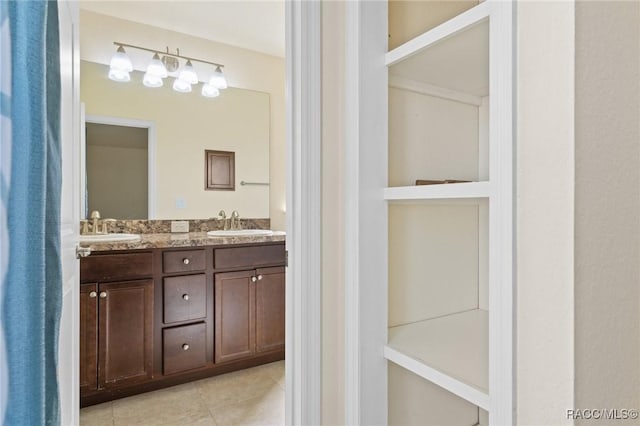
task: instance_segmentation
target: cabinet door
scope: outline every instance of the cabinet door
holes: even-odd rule
[[[256,272],[258,279],[256,283],[256,352],[262,352],[284,349],[285,337],[285,269],[282,267],[259,269]]]
[[[215,363],[228,361],[249,356],[255,352],[255,285],[252,279],[255,275],[255,270],[215,274]]]
[[[80,299],[79,303],[80,309],[79,319],[80,327],[80,357],[79,361],[80,371],[80,394],[97,389],[97,302],[97,284],[86,284],[80,286]]]
[[[118,282],[99,285],[99,367],[98,374],[100,388],[112,388],[122,384],[134,383],[147,380],[152,377],[153,307],[153,280],[138,280],[136,281]]]

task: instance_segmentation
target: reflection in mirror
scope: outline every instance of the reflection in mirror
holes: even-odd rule
[[[148,217],[148,128],[143,128],[86,122],[86,202],[87,206],[86,217],[94,210],[100,211],[103,218],[136,219]]]
[[[151,124],[134,130],[148,132],[148,147],[145,155],[140,142],[130,143],[128,137],[120,133],[122,129],[109,128],[101,142],[95,143],[89,140],[96,128],[87,125],[86,170],[88,195],[83,218],[93,209],[100,210],[103,217],[113,217],[117,219],[204,219],[216,216],[221,209],[229,211],[238,210],[242,218],[269,218],[269,161],[270,99],[267,93],[234,88],[225,89],[218,98],[206,98],[197,93],[177,93],[171,89],[171,79],[167,79],[162,88],[149,88],[142,85],[143,73],[137,71],[131,72],[131,83],[119,83],[108,80],[108,66],[81,60],[81,99],[85,104],[86,116],[116,123],[139,122]],[[229,151],[235,153],[235,190],[219,191],[206,191],[204,185],[206,169],[204,164],[205,150]],[[134,163],[134,156],[139,165],[130,167],[137,170],[124,173],[124,167]],[[98,186],[95,175],[110,176]],[[106,198],[101,193],[106,193],[108,187],[116,193]],[[148,171],[143,164],[144,156],[148,156]],[[148,202],[144,198],[143,187],[147,187]],[[129,200],[137,196],[137,207]],[[242,181],[259,185],[241,185]],[[109,197],[117,206],[109,205]]]

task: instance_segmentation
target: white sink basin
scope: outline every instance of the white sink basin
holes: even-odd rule
[[[136,241],[140,240],[140,235],[136,234],[118,233],[110,233],[106,234],[94,234],[80,235],[79,240],[81,242],[106,242],[129,241]]]
[[[269,230],[251,229],[246,229],[242,230],[224,230],[210,231],[206,234],[210,237],[223,237],[246,236],[268,236],[273,235],[273,231]]]

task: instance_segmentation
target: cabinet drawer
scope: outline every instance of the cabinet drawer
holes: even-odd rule
[[[165,251],[163,254],[163,272],[168,273],[182,272],[199,271],[204,270],[206,266],[205,257],[205,250],[183,250],[181,251]]]
[[[178,372],[202,367],[206,365],[206,325],[202,323],[197,324],[172,328],[163,330],[163,374],[170,374]]]
[[[163,294],[164,296],[164,322],[169,323],[204,318],[206,315],[206,278],[204,274],[197,275],[170,277],[164,278]]]
[[[80,266],[80,276],[81,282],[91,282],[142,277],[148,277],[152,275],[153,263],[153,256],[152,252],[143,252],[141,253],[113,254],[103,255],[92,255],[81,259]]]
[[[215,268],[225,268],[248,267],[252,268],[265,265],[285,264],[285,249],[284,244],[278,244],[276,245],[271,245],[251,247],[223,248],[214,250]]]

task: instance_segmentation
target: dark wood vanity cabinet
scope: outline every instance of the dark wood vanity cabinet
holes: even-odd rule
[[[261,244],[141,250],[95,253],[81,261],[80,332],[80,385],[81,407],[193,380],[278,360],[284,359],[285,271],[285,251],[283,242]]]
[[[215,299],[216,325],[215,356],[216,362],[223,362],[251,356],[257,353],[284,349],[285,329],[285,276],[284,267],[277,267],[215,274]]]
[[[257,274],[256,291],[256,353],[280,350],[284,350],[285,338],[285,267],[277,267],[275,268],[264,268],[255,270]]]
[[[121,282],[81,284],[80,305],[80,376],[81,394],[145,381],[152,377],[153,305],[153,281],[148,279]]]
[[[79,304],[80,308],[79,320],[80,372],[80,393],[83,394],[98,388],[97,383],[98,372],[97,359],[98,346],[97,338],[98,334],[97,327],[97,284],[83,284],[80,288],[80,300]]]

